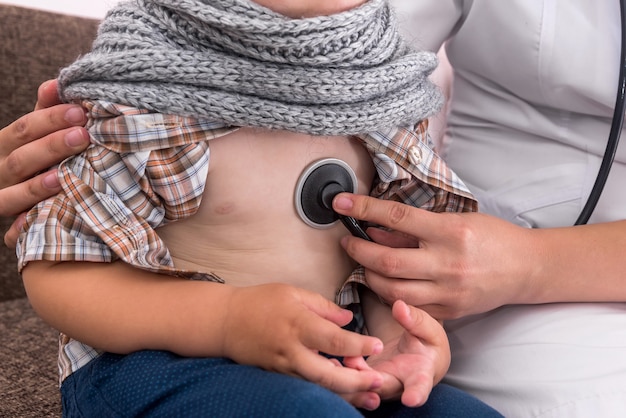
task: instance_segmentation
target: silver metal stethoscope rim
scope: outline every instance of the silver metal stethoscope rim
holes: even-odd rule
[[[314,162],[308,166],[300,176],[296,185],[295,200],[295,204],[296,210],[301,219],[308,225],[317,229],[324,229],[332,227],[340,219],[330,208],[323,207],[319,194],[326,185],[338,182],[342,185],[342,191],[354,193],[357,189],[357,179],[356,175],[350,166],[344,161],[334,158],[325,158]]]

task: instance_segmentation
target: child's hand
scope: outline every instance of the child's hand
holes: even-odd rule
[[[351,393],[365,393],[354,400],[355,407],[363,407],[368,397],[378,397],[371,391],[380,387],[382,383],[382,375],[368,367],[364,368],[341,367],[338,362],[322,356],[318,352],[337,356],[360,357],[376,354],[382,352],[382,344],[379,339],[347,331],[340,328],[351,321],[352,313],[339,307],[316,293],[282,284],[270,284],[236,289],[230,299],[223,324],[223,355],[241,364],[255,365],[268,370],[299,377],[320,385],[348,398]]]
[[[405,332],[394,341],[386,341],[384,351],[380,354],[369,357],[367,363],[374,369],[384,374],[384,384],[377,392],[383,400],[400,398],[403,404],[410,407],[423,405],[426,401],[431,390],[444,376],[450,366],[450,349],[446,334],[441,324],[425,312],[417,308],[412,307],[401,301],[396,301],[393,306],[392,313],[397,322],[404,327]],[[351,366],[348,361],[343,363],[347,366]]]

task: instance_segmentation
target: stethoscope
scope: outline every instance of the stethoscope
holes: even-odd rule
[[[295,203],[298,214],[304,222],[315,228],[326,228],[331,226],[339,219],[353,235],[371,241],[370,237],[364,231],[356,219],[338,214],[332,210],[332,200],[339,192],[356,192],[357,180],[352,169],[344,162],[337,159],[329,158],[320,160],[307,167],[300,177],[296,186]],[[614,161],[622,130],[626,109],[626,0],[620,0],[621,38],[621,45],[620,66],[614,111],[606,148],[596,179],[587,200],[574,225],[583,225],[587,223],[597,204],[604,188]]]
[[[621,38],[621,46],[620,67],[615,105],[611,127],[605,151],[598,174],[587,201],[574,225],[582,225],[587,223],[595,208],[605,185],[615,157],[623,125],[625,112],[626,94],[626,0],[620,0]]]
[[[298,179],[295,195],[295,205],[298,214],[303,221],[310,226],[319,229],[329,228],[339,219],[353,236],[372,241],[356,219],[336,213],[332,208],[332,202],[335,196],[342,192],[348,192],[355,193],[357,189],[357,178],[351,167],[343,161],[335,158],[325,158],[317,161],[308,166]]]

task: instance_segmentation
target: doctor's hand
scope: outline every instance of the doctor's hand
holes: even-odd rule
[[[58,192],[60,188],[55,171],[45,171],[50,167],[58,163],[68,156],[81,152],[89,145],[89,135],[83,126],[86,122],[85,111],[78,105],[60,104],[57,91],[57,83],[53,80],[41,85],[38,92],[38,101],[34,111],[22,117],[0,130],[0,216],[13,216],[27,210],[40,201]],[[4,238],[6,246],[15,247],[19,229],[23,216],[18,218],[7,232]]]
[[[537,264],[532,262],[534,252],[538,251],[529,230],[487,215],[476,213],[435,213],[396,202],[386,201],[365,196],[343,193],[334,198],[333,208],[339,213],[386,227],[395,232],[390,232],[376,228],[369,228],[367,232],[375,243],[349,236],[343,239],[342,244],[350,256],[366,268],[367,281],[373,291],[387,301],[403,300],[409,304],[422,308],[433,316],[440,319],[451,319],[488,311],[506,304],[526,303],[530,301]]]

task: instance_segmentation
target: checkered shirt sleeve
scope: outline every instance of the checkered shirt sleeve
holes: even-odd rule
[[[58,168],[63,190],[57,195],[39,204],[28,213],[25,228],[18,244],[18,265],[20,269],[32,260],[109,262],[118,259],[141,268],[198,279],[197,273],[175,270],[168,250],[155,231],[158,226],[191,216],[199,207],[208,170],[209,153],[208,140],[230,133],[237,129],[216,122],[172,115],[157,114],[125,106],[100,101],[86,103],[91,122],[88,126],[93,144],[84,152],[62,162]]]

